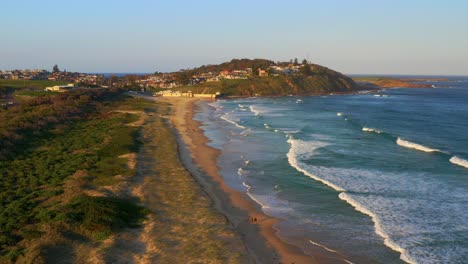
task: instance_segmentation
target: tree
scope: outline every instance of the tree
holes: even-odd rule
[[[303,65],[307,65],[308,63],[309,62],[305,59],[303,59],[302,63]]]
[[[115,83],[116,85],[118,81],[118,77],[115,75],[111,75],[113,76],[110,76],[108,80],[108,84],[109,88],[113,88]]]
[[[299,65],[298,60],[296,57],[294,60],[294,64],[295,66]]]
[[[57,64],[56,63],[53,67],[53,72],[56,73],[54,72],[59,72],[60,71]]]
[[[195,73],[191,70],[181,70],[176,76],[176,81],[183,85],[189,85],[192,78],[194,74]]]
[[[258,65],[252,65],[252,75],[254,76],[258,76],[259,74],[259,69],[260,69],[262,68]]]
[[[307,76],[311,76],[313,73],[311,69],[311,66],[307,64],[305,64],[300,68],[300,72],[304,75]]]

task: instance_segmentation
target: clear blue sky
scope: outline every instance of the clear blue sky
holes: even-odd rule
[[[51,68],[55,64],[70,71],[95,72],[139,72],[170,71],[206,64],[213,64],[236,58],[268,58],[276,61],[307,57],[312,61],[346,73],[403,74],[441,74],[468,75],[468,1],[464,0],[299,0],[278,1],[254,0],[221,1],[196,0],[124,0],[79,0],[74,1],[42,0],[17,0],[1,2],[0,31],[0,69],[23,68]]]

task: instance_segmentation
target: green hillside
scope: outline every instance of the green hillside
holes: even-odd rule
[[[340,73],[316,64],[311,64],[302,67],[300,73],[290,74],[291,75],[279,74],[274,76],[262,77],[255,76],[244,80],[225,80],[218,82],[208,82],[192,86],[186,86],[175,90],[183,91],[191,91],[195,93],[214,93],[219,92],[225,96],[273,96],[296,95],[311,95],[333,93],[343,93],[350,92],[358,88],[356,83],[350,78]],[[210,66],[217,69],[222,67]]]

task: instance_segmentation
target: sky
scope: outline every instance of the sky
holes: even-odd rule
[[[468,1],[464,0],[299,0],[233,0],[229,1],[189,0],[112,0],[77,0],[73,1],[43,0],[16,0],[1,2],[0,29],[0,69],[17,69],[38,68],[51,70],[54,64],[69,71],[92,72],[136,72],[173,71],[208,64],[216,64],[236,58],[264,58],[276,61],[288,61],[292,58],[306,59],[347,74],[415,74],[438,75],[468,75]]]

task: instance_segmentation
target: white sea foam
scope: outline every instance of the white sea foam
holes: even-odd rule
[[[296,134],[302,131],[300,130],[296,130],[285,128],[280,128],[279,131],[286,134],[286,138],[287,137],[293,134]]]
[[[449,161],[453,164],[455,164],[463,167],[468,168],[468,160],[465,160],[460,158],[456,156],[453,156]]]
[[[225,121],[230,123],[234,125],[239,128],[245,129],[246,127],[243,126],[234,121],[229,119],[227,116],[228,115],[224,115],[220,117],[221,119],[225,120]]]
[[[242,168],[238,168],[237,174],[241,177],[245,176],[248,172],[248,171]]]
[[[362,131],[367,132],[372,132],[377,133],[379,134],[383,132],[379,130],[372,128],[364,127],[363,126]]]
[[[402,248],[392,240],[382,227],[380,219],[374,213],[363,206],[348,194],[343,192],[339,194],[339,198],[345,201],[354,207],[358,211],[371,217],[371,218],[374,223],[375,232],[384,239],[384,244],[390,248],[401,253],[400,258],[404,261],[408,263],[416,263],[408,254],[406,250]]]
[[[255,116],[258,116],[262,113],[253,106],[249,106],[250,111],[253,113],[254,113]]]
[[[279,117],[284,116],[284,115],[283,111],[287,111],[289,109],[285,108],[276,108],[262,106],[256,105],[253,105],[249,106],[250,111],[256,116],[262,116],[275,117]]]
[[[223,107],[219,102],[220,101],[217,101],[207,104],[215,109],[215,113],[216,112],[222,111],[220,110],[224,108]]]
[[[340,253],[327,247],[323,245],[318,243],[311,240],[309,240],[310,243],[321,248],[333,253],[337,253],[338,255],[343,256]],[[336,258],[338,259],[345,262],[350,264],[354,264],[354,263],[345,259],[341,258]]]
[[[265,203],[259,198],[255,195],[251,193],[250,192],[251,186],[250,186],[246,184],[244,184],[245,187],[246,185],[248,189],[247,191],[247,195],[254,201],[261,206],[262,209],[267,209],[271,207]]]
[[[243,181],[242,185],[247,188],[246,192],[249,197],[254,201],[261,206],[262,209],[267,209],[274,208],[279,209],[282,207],[288,207],[283,204],[286,202],[282,202],[278,199],[273,196],[263,195],[259,195],[251,193],[252,186]],[[290,211],[293,208],[289,208]]]
[[[252,187],[245,183],[244,186],[248,187],[247,195],[254,201],[261,206],[263,212],[269,215],[280,217],[291,213],[294,209],[292,204],[287,201],[280,199],[273,195],[255,194],[251,192]]]
[[[309,240],[310,243],[314,245],[322,248],[330,252],[337,253],[337,251],[331,249],[325,246],[311,240]]]
[[[250,129],[246,129],[239,134],[243,136],[245,137],[249,136],[251,134],[252,130],[249,128]]]
[[[343,113],[342,112],[338,112],[337,115],[338,116],[343,116]]]
[[[398,138],[396,142],[399,145],[403,147],[419,150],[425,152],[440,152],[440,150],[431,148],[415,143]]]
[[[313,155],[313,153],[316,149],[327,146],[328,144],[324,142],[307,142],[299,140],[295,140],[290,137],[287,142],[291,145],[289,152],[287,154],[289,164],[297,170],[301,172],[305,175],[315,180],[319,181],[328,186],[340,192],[345,191],[344,189],[326,180],[316,176],[312,174],[308,171],[300,164],[299,160],[299,156],[305,155]]]

